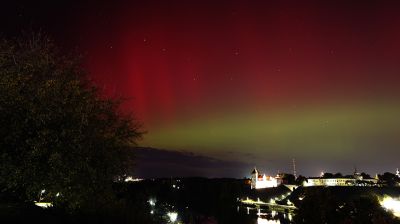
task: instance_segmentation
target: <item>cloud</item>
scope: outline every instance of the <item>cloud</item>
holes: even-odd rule
[[[200,176],[203,177],[232,177],[241,178],[245,176],[248,176],[252,165],[243,162],[224,160],[214,158],[195,154],[191,152],[173,151],[150,148],[139,147],[134,148],[136,157],[136,164],[134,173],[136,177],[147,178],[178,177]]]

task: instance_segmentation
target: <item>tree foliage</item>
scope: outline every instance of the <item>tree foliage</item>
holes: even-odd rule
[[[383,173],[385,174],[379,175],[378,175],[380,184],[384,184],[390,186],[398,186],[399,181],[400,183],[400,178],[396,175],[392,173],[388,172]]]
[[[305,181],[306,183],[308,180],[305,176],[299,175],[296,180],[295,183],[295,184],[299,185],[303,185]]]
[[[338,187],[309,187],[304,189],[303,195],[305,195],[304,199],[295,203],[298,208],[294,217],[295,223],[354,223],[365,224],[369,223],[374,224],[391,224],[400,223],[400,221],[391,214],[383,209],[379,204],[377,195],[367,191],[348,187],[344,188]]]
[[[132,163],[130,146],[135,144],[142,134],[139,123],[130,115],[120,113],[118,109],[121,101],[100,96],[99,90],[88,81],[78,59],[60,54],[52,41],[40,34],[30,34],[18,39],[0,41],[0,183],[2,191],[19,192],[24,199],[29,201],[38,200],[38,195],[44,188],[46,196],[54,202],[73,208],[105,204],[111,187],[112,180],[119,176],[126,174]]]

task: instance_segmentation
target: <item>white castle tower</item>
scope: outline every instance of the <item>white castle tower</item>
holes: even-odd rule
[[[266,174],[260,175],[257,169],[255,168],[254,168],[251,174],[251,189],[257,189],[266,188],[277,187],[278,183],[276,182],[278,182],[276,178],[269,176],[264,175]]]
[[[258,178],[258,170],[255,168],[254,168],[251,174],[251,189],[256,189],[256,186]]]

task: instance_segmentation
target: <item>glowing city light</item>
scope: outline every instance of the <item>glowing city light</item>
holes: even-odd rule
[[[257,224],[280,224],[280,221],[278,220],[270,220],[262,218],[259,217],[257,220]]]
[[[174,212],[168,212],[167,214],[168,218],[169,216],[170,222],[176,222],[178,215],[178,213]]]
[[[151,206],[155,206],[155,202],[156,204],[155,200],[151,199],[149,200],[148,201]]]
[[[124,181],[127,182],[136,182],[141,181],[144,179],[136,178],[131,177],[133,176],[130,176],[126,177]]]
[[[52,203],[46,202],[35,202],[35,205],[43,208],[47,208],[52,207]]]
[[[292,221],[293,217],[291,213],[288,213],[288,217],[289,221]]]
[[[389,196],[384,196],[384,198],[379,201],[381,206],[387,210],[393,213],[396,217],[400,217],[400,199],[398,198],[393,198]]]

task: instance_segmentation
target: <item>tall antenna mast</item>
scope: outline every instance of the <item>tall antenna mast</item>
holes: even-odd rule
[[[294,159],[293,157],[292,162],[293,170],[293,174],[295,177],[296,178],[297,178],[296,169],[295,157]]]

